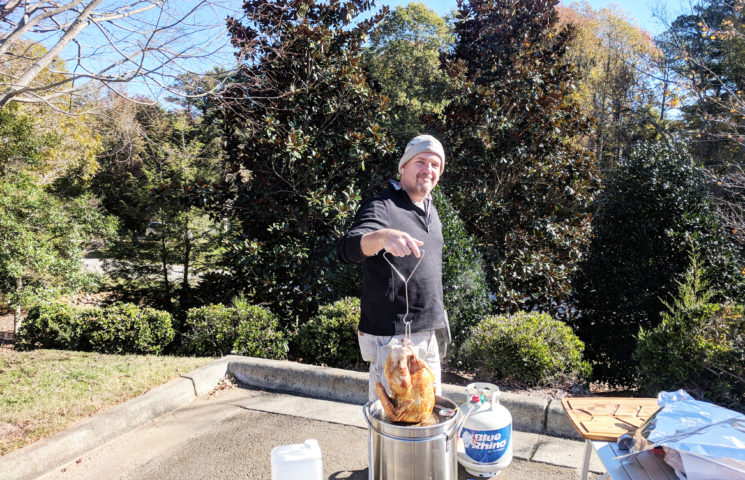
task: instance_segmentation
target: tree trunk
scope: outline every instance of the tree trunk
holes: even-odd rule
[[[184,233],[184,244],[185,246],[183,264],[184,270],[183,274],[182,287],[183,291],[182,294],[187,294],[189,287],[188,277],[189,278],[190,255],[191,249],[191,244],[189,236],[189,211],[187,210],[185,214]]]
[[[668,98],[668,93],[672,98],[672,93],[670,90],[670,83],[668,79],[668,70],[666,65],[663,72],[662,89],[662,95],[660,103],[660,120],[661,124],[665,124],[664,123],[666,112],[666,102]]]
[[[21,328],[22,320],[22,310],[20,300],[17,300],[14,316],[14,335],[16,335]],[[19,295],[23,287],[23,282],[21,277],[16,278],[16,294]]]
[[[168,265],[167,260],[168,260],[166,240],[166,236],[162,234],[161,243],[161,247],[162,269],[164,282],[165,298],[165,302],[170,309],[171,303],[170,286],[168,276]]]

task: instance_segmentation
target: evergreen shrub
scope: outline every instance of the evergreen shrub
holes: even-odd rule
[[[221,304],[214,304],[188,309],[185,321],[186,339],[185,349],[187,353],[198,355],[219,356],[230,354],[233,348],[236,338],[236,330],[238,326],[238,319],[234,308]]]
[[[437,188],[432,196],[441,220],[444,242],[442,264],[443,301],[449,318],[452,339],[451,348],[451,358],[457,359],[459,349],[468,336],[471,329],[490,312],[490,305],[482,258],[475,238],[469,234],[445,195]]]
[[[357,332],[360,315],[360,302],[358,298],[347,297],[331,304],[321,306],[318,313],[307,322],[299,327],[296,342],[297,355],[310,363],[319,364],[341,368],[349,368],[363,363],[358,345]]]
[[[49,303],[37,304],[30,308],[27,315],[22,324],[15,342],[15,350],[30,350],[36,348],[71,350],[78,348],[80,333],[80,325],[78,317],[78,312],[75,308],[61,302],[53,302]]]
[[[512,380],[528,386],[543,385],[556,385],[583,381],[590,373],[590,364],[583,359],[584,345],[567,325],[544,313],[534,313],[518,312],[509,316],[489,316],[477,325],[464,343],[462,357],[468,366],[475,369],[479,375],[496,381]]]
[[[235,305],[236,314],[239,319],[234,345],[234,349],[236,354],[269,359],[286,359],[288,350],[288,340],[280,328],[279,317],[261,306],[251,305],[239,300]]]
[[[264,358],[280,359],[286,357],[288,346],[287,338],[280,330],[278,317],[265,308],[249,304],[242,298],[235,298],[231,306],[216,304],[190,309],[187,313],[185,324],[187,339],[184,347],[187,353],[198,355],[219,356],[229,354],[234,351],[238,354]]]
[[[638,346],[633,355],[638,364],[639,385],[644,394],[656,396],[660,391],[686,390],[693,395],[741,411],[745,411],[745,319],[743,306],[710,303],[697,305],[685,310],[664,314],[660,324],[649,330],[641,329],[638,336]]]
[[[103,353],[116,354],[132,353],[137,354],[161,354],[175,337],[171,315],[167,312],[150,308],[141,308],[134,304],[118,302],[103,308],[87,310],[81,317],[81,323],[83,330],[83,348]]]
[[[636,347],[639,329],[651,330],[660,323],[665,300],[675,293],[677,282],[684,276],[689,263],[689,253],[692,247],[700,254],[701,265],[708,273],[712,288],[717,294],[714,302],[722,303],[742,296],[745,277],[741,274],[742,258],[729,233],[722,226],[710,198],[709,181],[705,174],[693,161],[683,145],[671,146],[661,143],[641,142],[630,147],[628,157],[623,160],[609,178],[593,221],[593,239],[574,282],[576,307],[580,314],[571,325],[587,346],[585,354],[592,363],[595,379],[618,384],[634,385],[635,379],[635,363],[632,357]]]
[[[142,308],[130,303],[115,303],[106,307],[81,309],[59,302],[38,304],[31,307],[19,333],[15,346],[19,350],[38,348],[91,351],[114,354],[130,353],[139,354],[162,354],[175,337],[171,315],[167,312],[149,308]]]

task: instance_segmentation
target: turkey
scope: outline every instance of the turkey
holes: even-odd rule
[[[401,345],[392,346],[390,353],[386,359],[384,367],[384,375],[390,390],[390,396],[381,382],[376,383],[375,390],[380,400],[384,411],[393,422],[420,423],[429,420],[432,414],[435,402],[434,374],[431,368],[424,360],[419,357],[408,341],[404,339]]]

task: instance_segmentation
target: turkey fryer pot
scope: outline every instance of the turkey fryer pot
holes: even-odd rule
[[[452,409],[456,414],[448,416],[438,416],[438,423],[427,426],[411,426],[389,423],[382,420],[385,416],[379,399],[363,406],[363,413],[368,426],[368,434],[369,480],[415,480],[419,479],[448,480],[457,480],[458,467],[456,452],[458,433],[466,418],[455,403],[442,396],[436,396],[434,410],[436,414],[443,409]]]

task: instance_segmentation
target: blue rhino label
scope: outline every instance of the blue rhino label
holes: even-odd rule
[[[466,455],[473,460],[480,463],[493,463],[498,461],[506,452],[511,440],[511,424],[499,429],[486,431],[482,430],[475,430],[463,427],[461,437],[463,441]]]

